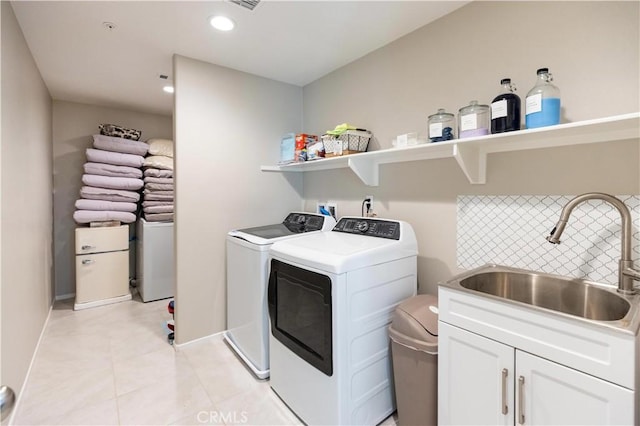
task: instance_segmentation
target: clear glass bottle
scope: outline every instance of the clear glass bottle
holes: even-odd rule
[[[458,115],[458,128],[459,138],[465,138],[483,136],[489,134],[490,124],[490,106],[478,104],[477,100],[472,100],[469,105],[460,109]]]
[[[511,78],[505,78],[500,81],[502,88],[499,95],[491,102],[491,134],[520,130],[521,116],[521,101],[519,96],[515,94],[516,88],[511,82]]]
[[[454,134],[455,118],[453,114],[445,112],[445,109],[438,109],[437,113],[428,116],[428,136],[431,142],[440,142],[454,139]]]
[[[555,125],[560,123],[560,91],[556,86],[552,84],[553,77],[547,68],[542,68],[537,70],[537,81],[534,87],[527,93],[525,123],[527,129]]]

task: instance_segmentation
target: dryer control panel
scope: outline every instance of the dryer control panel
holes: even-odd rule
[[[400,239],[400,225],[398,222],[368,218],[342,218],[332,230],[336,232],[341,232],[359,235],[364,235],[374,237],[398,240]]]

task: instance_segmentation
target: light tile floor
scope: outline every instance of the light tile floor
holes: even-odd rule
[[[177,351],[169,345],[163,324],[172,317],[167,311],[168,300],[146,303],[135,300],[73,312],[73,300],[57,302],[52,312],[14,420],[16,425],[154,425],[177,424],[183,425],[226,424],[287,425],[301,423],[270,389],[268,382],[255,379],[218,336],[187,345]]]
[[[135,300],[73,312],[73,300],[57,302],[54,306],[14,419],[16,425],[223,425],[298,425],[302,423],[271,390],[268,381],[257,380],[228,348],[219,335],[184,346],[177,351],[168,344],[164,323],[172,318],[167,311],[168,300],[144,303],[137,296]],[[396,425],[395,416],[390,416],[382,425]]]

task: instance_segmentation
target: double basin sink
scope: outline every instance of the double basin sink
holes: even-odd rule
[[[616,292],[616,288],[611,288],[588,281],[496,265],[487,265],[457,276],[443,284],[447,287],[470,292],[511,303],[522,304],[535,309],[540,309],[551,313],[574,318],[636,334],[640,323],[639,307],[640,303],[640,295],[624,296]]]

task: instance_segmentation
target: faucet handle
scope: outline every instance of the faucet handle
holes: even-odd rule
[[[640,281],[640,271],[636,270],[631,267],[627,267],[622,270],[622,274],[626,276],[631,277],[633,280]]]

